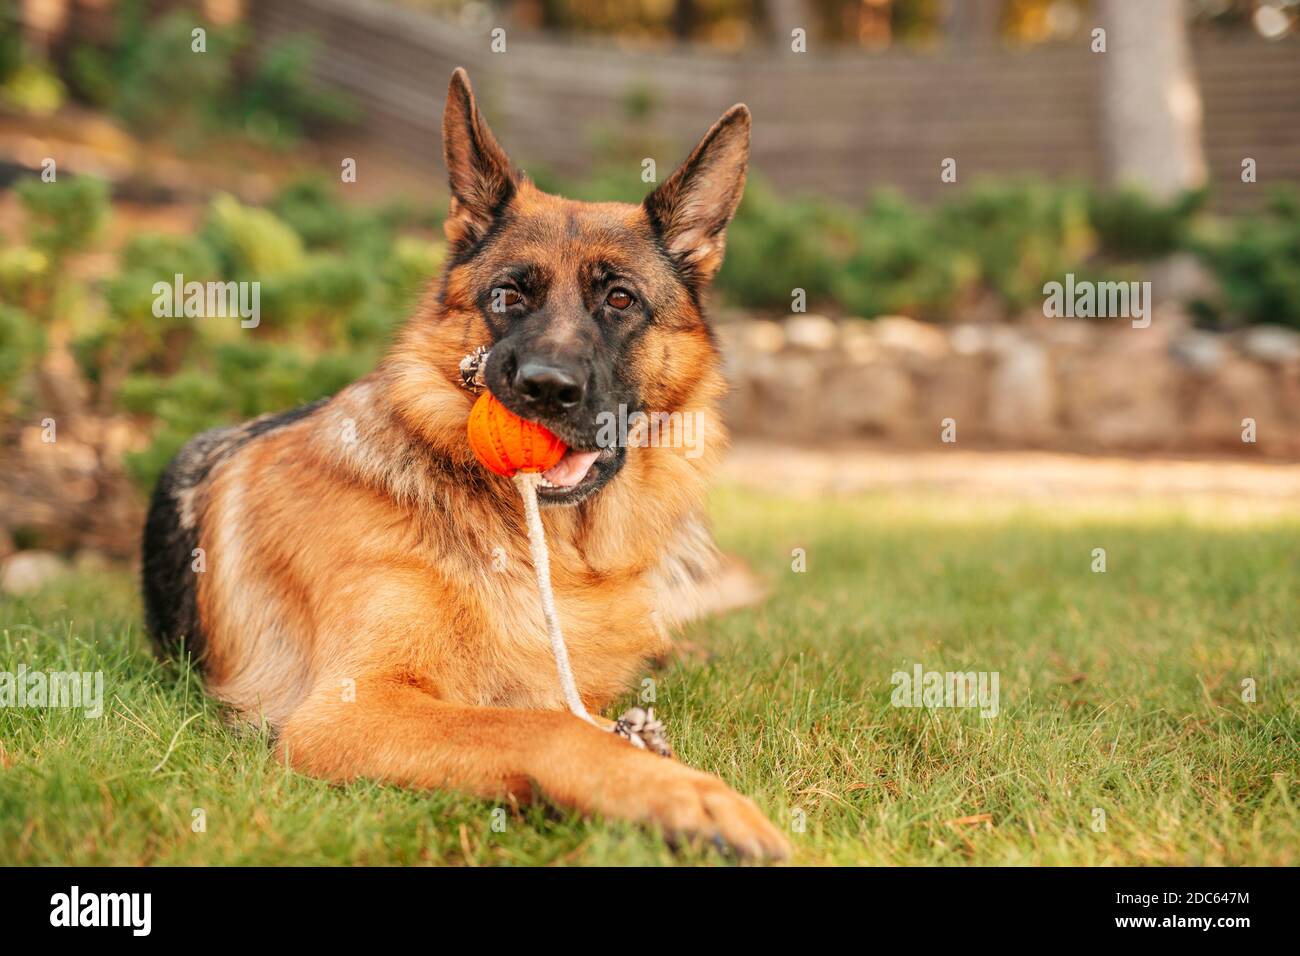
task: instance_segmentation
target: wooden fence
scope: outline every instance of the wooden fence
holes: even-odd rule
[[[858,200],[871,189],[888,184],[920,199],[932,197],[941,189],[940,164],[946,156],[958,161],[958,186],[985,176],[1097,177],[1100,167],[1097,78],[1100,56],[1089,52],[1086,41],[1026,49],[951,49],[927,53],[752,51],[731,56],[704,50],[657,53],[622,48],[615,42],[571,42],[509,30],[506,53],[491,53],[489,35],[472,34],[430,16],[373,0],[261,0],[250,6],[260,42],[295,33],[314,35],[323,46],[318,78],[346,91],[361,108],[367,133],[421,161],[440,162],[439,124],[448,75],[456,65],[467,67],[494,131],[521,166],[539,162],[558,172],[577,175],[590,168],[600,134],[641,123],[666,147],[658,162],[669,167],[728,105],[745,100],[754,111],[753,163],[780,188]],[[1204,139],[1216,206],[1229,209],[1253,204],[1272,181],[1300,181],[1300,38],[1270,42],[1244,34],[1196,38],[1193,52],[1204,106]],[[1242,184],[1239,171],[1244,157],[1257,160],[1259,184]],[[628,103],[649,102],[649,114],[633,120]]]

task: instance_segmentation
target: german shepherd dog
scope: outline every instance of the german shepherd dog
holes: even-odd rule
[[[473,395],[462,387],[459,361],[478,346],[490,346],[484,382],[508,409],[553,431],[570,449],[540,490],[556,600],[581,698],[593,714],[610,704],[647,662],[668,652],[668,631],[690,608],[688,590],[714,555],[701,517],[706,483],[726,442],[716,405],[724,389],[716,345],[702,312],[701,299],[723,256],[724,232],[743,193],[751,116],[742,104],[728,110],[676,171],[639,205],[575,202],[543,193],[514,168],[480,115],[465,71],[452,75],[442,124],[451,191],[447,264],[380,366],[327,401],[197,436],[172,461],[154,492],[144,535],[143,584],[149,630],[162,650],[174,654],[184,645],[200,661],[209,690],[249,720],[269,725],[280,757],[301,772],[334,781],[370,778],[416,788],[453,788],[487,798],[544,796],[558,806],[657,825],[673,840],[711,840],[753,858],[784,857],[789,844],[756,807],[716,777],[637,747],[566,712],[530,559],[522,510],[514,486],[476,463],[465,436]],[[693,413],[704,426],[702,450],[598,442],[598,416],[626,409]]]

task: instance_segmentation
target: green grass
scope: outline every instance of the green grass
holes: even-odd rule
[[[729,490],[717,496],[715,512],[722,544],[746,557],[773,588],[766,606],[695,625],[684,637],[710,654],[691,654],[656,674],[659,707],[683,760],[718,773],[759,802],[782,827],[802,815],[795,864],[1300,864],[1300,812],[1296,790],[1300,761],[1299,518],[1227,522],[1166,507],[1084,511],[875,496],[833,501],[788,501]],[[493,832],[493,803],[364,783],[337,788],[291,773],[273,759],[264,739],[230,729],[187,669],[153,662],[142,637],[134,583],[125,572],[57,584],[30,599],[0,605],[0,670],[104,670],[105,714],[95,721],[68,710],[0,709],[0,864],[474,864],[723,862],[711,848],[672,853],[657,835],[620,823],[585,821],[543,806],[507,814],[505,832]],[[1000,714],[988,720],[969,710],[892,708],[890,676],[919,662],[928,670],[999,672]],[[1096,547],[1107,549],[1107,573],[1089,571]],[[808,570],[791,572],[793,548],[806,549]],[[1240,682],[1255,679],[1257,702],[1242,702]],[[194,809],[206,813],[206,832],[191,830]],[[1093,831],[1094,807],[1106,812],[1105,832]],[[986,813],[990,823],[951,823]]]

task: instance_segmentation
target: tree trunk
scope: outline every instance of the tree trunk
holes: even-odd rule
[[[791,31],[797,27],[805,30],[807,38],[811,43],[817,33],[814,13],[810,3],[805,0],[761,0],[765,11],[770,40],[775,46],[789,48],[791,41]]]
[[[672,27],[675,38],[679,41],[686,42],[693,38],[697,22],[697,12],[695,0],[675,0],[673,7]]]
[[[1100,57],[1100,81],[1102,150],[1106,176],[1110,184],[1133,184],[1145,189],[1157,198],[1166,199],[1205,183],[1205,166],[1201,144],[1201,100],[1192,68],[1183,0],[1099,0],[1100,23],[1106,29],[1106,52],[1094,54]]]

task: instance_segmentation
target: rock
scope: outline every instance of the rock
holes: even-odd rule
[[[15,595],[23,595],[33,593],[64,573],[66,569],[65,563],[52,552],[36,550],[19,551],[7,559],[0,571],[0,592]]]
[[[1134,328],[1126,321],[1114,331],[1130,334],[1134,337],[1131,343],[1124,343],[1124,347],[1139,350],[1143,348],[1154,350],[1167,350],[1175,340],[1193,328],[1193,323],[1189,314],[1181,305],[1166,302],[1157,297],[1156,304],[1151,313],[1151,325],[1146,328]]]
[[[1256,421],[1259,445],[1266,445],[1271,437],[1278,437],[1280,420],[1272,377],[1263,365],[1237,356],[1230,356],[1209,380],[1196,389],[1191,404],[1188,425],[1190,438],[1202,447],[1241,450],[1242,419],[1252,418]]]
[[[993,433],[1004,439],[1027,441],[1038,441],[1051,436],[1056,414],[1056,389],[1048,354],[1044,347],[1026,339],[1001,345],[989,382],[988,423]]]
[[[1182,365],[1199,374],[1211,374],[1223,364],[1229,352],[1223,335],[1190,329],[1183,332],[1171,342],[1169,351],[1171,356]]]
[[[882,360],[884,356],[883,350],[872,333],[867,320],[859,319],[848,319],[840,327],[840,347],[845,358],[852,362],[861,364]]]
[[[1036,323],[1035,328],[1041,332],[1044,341],[1058,349],[1075,349],[1089,346],[1097,340],[1096,327],[1088,320],[1050,319]]]
[[[822,351],[832,349],[837,342],[838,331],[834,322],[824,316],[813,314],[798,314],[787,320],[784,326],[785,342],[791,346],[814,351]]]
[[[931,365],[917,384],[919,433],[924,440],[937,442],[940,431],[940,423],[948,417],[958,422],[960,441],[985,437],[989,431],[986,413],[989,376],[985,357],[954,354]]]
[[[743,343],[745,347],[764,353],[773,353],[781,351],[786,342],[786,335],[780,323],[768,320],[754,320],[743,324]]]
[[[804,438],[848,437],[868,435],[905,434],[911,430],[915,400],[913,384],[908,374],[896,364],[887,361],[868,364],[845,364],[830,370],[817,393],[821,399],[816,417],[807,422]]]
[[[1154,449],[1171,447],[1182,422],[1177,394],[1178,378],[1175,365],[1164,352],[1154,354],[1144,349],[1109,348],[1067,355],[1061,361],[1058,393],[1062,396],[1065,430],[1061,437],[1065,442],[1119,449]],[[1137,335],[1147,330],[1132,330]]]
[[[1196,256],[1189,253],[1175,253],[1156,263],[1150,270],[1153,297],[1159,302],[1180,302],[1212,295],[1217,290],[1217,284],[1212,274],[1204,267]]]
[[[965,323],[950,327],[930,326],[899,316],[834,323],[822,316],[799,316],[781,324],[766,321],[737,323],[721,335],[733,387],[725,411],[736,434],[784,440],[831,441],[867,437],[885,438],[915,445],[935,440],[942,419],[956,419],[963,441],[1090,451],[1241,451],[1241,419],[1252,418],[1258,423],[1259,449],[1271,455],[1300,454],[1300,332],[1267,325],[1230,335],[1195,330],[1181,309],[1169,304],[1156,311],[1151,328],[1135,329],[1125,323],[1035,317],[1018,324]]]
[[[990,350],[992,346],[992,326],[964,323],[953,327],[948,337],[953,351],[959,355],[968,356],[980,355]]]
[[[818,435],[819,397],[823,368],[816,355],[802,352],[784,352],[776,355],[755,353],[738,356],[730,371],[731,388],[725,406],[727,421],[737,433],[789,438],[799,437],[811,428],[811,435]]]
[[[1286,364],[1300,360],[1300,333],[1282,326],[1270,325],[1253,326],[1243,333],[1240,340],[1240,346],[1243,353],[1252,358],[1272,364]]]
[[[873,336],[880,345],[910,358],[928,359],[932,360],[944,357],[951,351],[948,338],[942,330],[933,325],[922,323],[904,316],[883,316],[874,320],[872,327]]]
[[[1279,369],[1277,375],[1277,404],[1281,416],[1282,435],[1276,436],[1270,435],[1268,447],[1282,454],[1300,456],[1300,363]]]

